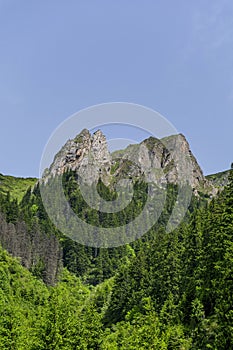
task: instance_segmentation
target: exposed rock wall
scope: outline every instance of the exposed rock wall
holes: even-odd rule
[[[115,152],[112,154],[108,151],[106,139],[102,132],[98,130],[92,136],[86,128],[74,139],[69,140],[55,157],[53,162],[49,170],[45,175],[45,180],[49,177],[64,173],[67,169],[75,171],[89,184],[97,182],[100,177],[105,184],[114,183],[119,179],[125,177],[134,179],[143,177],[146,181],[151,181],[158,184],[171,183],[176,184],[189,183],[195,192],[200,191],[214,195],[217,191],[213,185],[205,177],[193,154],[185,137],[181,134],[171,136],[161,139],[161,140],[151,137],[138,144],[130,145],[124,150]]]
[[[45,172],[45,179],[48,177],[63,174],[67,170],[77,171],[80,176],[89,184],[97,182],[100,177],[107,185],[110,176],[111,164],[111,156],[107,148],[107,143],[105,137],[100,130],[96,131],[92,136],[86,128],[74,139],[67,142],[56,156],[47,174]]]

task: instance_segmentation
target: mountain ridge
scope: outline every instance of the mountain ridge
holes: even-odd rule
[[[137,144],[128,145],[124,150],[117,150],[111,153],[109,152],[106,138],[102,131],[98,130],[92,134],[87,129],[83,129],[74,139],[68,140],[58,153],[56,154],[52,163],[49,168],[44,171],[43,178],[46,182],[49,177],[62,174],[68,170],[76,171],[88,184],[97,183],[100,178],[107,185],[114,183],[114,178],[119,179],[126,177],[133,179],[143,178],[147,181],[152,181],[160,185],[166,183],[179,184],[187,181],[190,185],[197,196],[199,191],[208,194],[211,196],[216,195],[218,188],[208,178],[204,176],[203,172],[191,150],[188,142],[183,134],[172,135],[161,139],[150,137]]]
[[[142,175],[139,170],[141,166],[145,168],[145,163],[141,162],[137,159],[138,167],[127,161],[127,157],[132,153],[138,153],[140,150],[145,152],[144,145],[150,150],[146,156],[147,160],[151,157],[151,153],[156,153],[155,158],[160,158],[161,164],[161,168],[157,160],[156,168],[162,182],[176,183],[177,175],[174,164],[174,160],[168,153],[161,155],[167,145],[171,148],[173,142],[175,145],[176,138],[181,138],[181,144],[186,150],[187,155],[189,155],[193,166],[194,174],[191,183],[195,194],[201,192],[212,196],[223,189],[227,184],[230,170],[227,170],[213,174],[204,175],[202,170],[191,150],[188,142],[185,136],[181,133],[176,135],[172,135],[159,139],[152,137],[146,139],[137,144],[130,144],[124,149],[116,150],[112,152],[108,152],[106,136],[98,129],[92,136],[88,129],[83,129],[74,139],[68,140],[65,144],[55,156],[49,168],[44,171],[44,178],[53,175],[60,174],[67,170],[71,170],[76,171],[79,167],[80,160],[84,159],[83,168],[81,172],[89,182],[97,182],[100,177],[107,186],[115,182],[111,180],[114,176],[116,181],[125,176],[138,178]],[[0,174],[0,193],[5,194],[11,192],[12,197],[20,201],[23,197],[29,187],[33,187],[39,180],[30,176],[26,178]],[[152,176],[155,181],[157,179],[149,173],[149,168],[153,166],[151,163],[147,170],[147,181]],[[91,163],[89,157],[91,152],[95,161]],[[152,159],[152,163],[156,163],[156,159]]]

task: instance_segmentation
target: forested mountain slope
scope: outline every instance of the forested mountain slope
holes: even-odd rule
[[[169,332],[171,338],[168,342],[170,349],[182,348],[187,349],[233,349],[232,331],[233,321],[233,233],[233,175],[231,171],[229,184],[219,196],[211,202],[207,208],[203,208],[194,212],[189,222],[170,234],[166,234],[162,228],[158,230],[150,242],[139,251],[136,256],[127,267],[122,267],[115,280],[109,305],[104,316],[104,324],[108,325],[118,324],[112,336],[118,345],[122,343],[122,338],[127,339],[130,346],[140,349],[136,339],[142,344],[151,328],[151,324],[161,325],[162,329]],[[157,338],[155,331],[144,348],[163,348],[161,344],[156,347]],[[146,327],[145,321],[150,314],[152,318],[147,330],[141,339],[139,329]],[[134,338],[129,336],[135,331]]]
[[[165,233],[163,227],[155,229],[134,251],[120,267],[114,278],[108,280],[94,288],[84,287],[78,279],[64,270],[56,286],[48,288],[34,277],[5,252],[0,250],[1,283],[0,306],[0,348],[5,349],[42,349],[206,349],[231,349],[233,342],[232,336],[233,312],[232,306],[233,240],[233,175],[231,174],[229,184],[220,195],[205,208],[195,210],[188,221],[172,233]]]
[[[172,162],[168,167],[169,159],[158,140],[148,139],[140,150],[147,160],[144,170],[150,176],[150,166],[155,162],[153,154],[158,151],[166,162],[168,177],[166,187],[166,201],[160,218],[147,233],[132,243],[114,248],[92,248],[73,241],[60,232],[50,220],[43,205],[39,184],[35,184],[26,191],[21,202],[8,192],[0,194],[0,283],[0,349],[110,349],[217,349],[233,349],[233,175],[233,169],[228,172],[227,185],[212,198],[214,185],[205,179],[199,168],[195,168],[193,180],[193,193],[184,221],[174,230],[167,232],[166,226],[177,199],[179,187],[175,180],[176,173]],[[78,137],[67,159],[67,148],[64,148],[49,170],[61,169],[53,175],[62,177],[65,195],[76,215],[95,225],[112,227],[127,223],[141,211],[148,195],[146,179],[137,172],[137,168],[124,161],[132,151],[132,145],[112,160],[105,154],[104,171],[93,173],[87,178],[95,181],[99,194],[106,200],[110,201],[115,198],[115,182],[110,180],[129,173],[134,179],[134,195],[130,204],[120,214],[104,213],[90,208],[84,200],[77,184],[77,175],[73,167],[60,168],[64,161],[79,161],[83,151],[75,157],[82,138]],[[96,146],[103,142],[97,154],[106,152],[105,144],[99,132],[93,142]],[[86,141],[92,150],[91,136],[85,132]],[[185,153],[190,154],[187,144],[182,140]],[[59,205],[57,194],[54,192],[54,206]],[[48,171],[45,175],[50,182]]]

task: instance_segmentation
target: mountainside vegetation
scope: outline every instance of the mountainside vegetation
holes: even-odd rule
[[[230,171],[228,170],[214,174],[208,175],[205,177],[215,186],[221,189],[222,189],[227,185],[230,173]]]
[[[7,195],[8,191],[9,192],[11,193],[11,197],[18,200],[19,201],[21,201],[28,188],[34,186],[38,180],[39,179],[33,178],[22,178],[16,177],[0,174],[0,193],[3,194]]]
[[[228,183],[222,191],[210,201],[209,198],[193,196],[189,209],[182,223],[173,232],[166,232],[166,225],[177,198],[177,185],[168,184],[166,204],[159,220],[148,233],[132,243],[115,248],[97,248],[87,247],[75,242],[58,231],[50,221],[43,205],[38,185],[28,189],[20,202],[11,191],[0,194],[0,290],[0,349],[49,349],[53,350],[64,349],[130,349],[134,350],[145,349],[216,349],[233,349],[233,170],[229,171]],[[131,218],[137,215],[143,207],[147,194],[147,185],[142,181],[135,182],[135,193],[131,204],[119,214],[109,215],[89,208],[84,201],[77,185],[75,173],[70,171],[63,175],[64,191],[73,209],[77,215],[91,223],[108,227],[125,223]],[[101,196],[107,200],[115,199],[115,192],[99,181],[98,190]],[[54,193],[55,206],[58,199]]]

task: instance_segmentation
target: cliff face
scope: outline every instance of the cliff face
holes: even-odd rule
[[[96,131],[92,136],[86,128],[74,139],[67,142],[55,157],[53,162],[47,174],[44,175],[45,179],[48,177],[63,174],[67,170],[78,171],[79,175],[89,184],[97,182],[100,177],[103,182],[107,183],[110,177],[111,163],[111,156],[107,148],[106,138],[100,130]]]
[[[99,178],[106,184],[114,183],[121,178],[129,178],[134,179],[143,178],[147,181],[151,181],[160,184],[169,183],[176,184],[189,183],[197,195],[198,191],[214,195],[217,191],[210,181],[206,179],[191,150],[186,138],[181,134],[171,136],[161,139],[161,140],[151,137],[138,144],[128,146],[125,150],[113,152],[112,154],[108,151],[106,139],[102,132],[98,130],[93,135],[85,128],[76,138],[67,142],[56,156],[49,170],[44,176],[45,180],[49,177],[64,173],[67,170],[77,171],[80,176],[89,184],[97,182]]]

